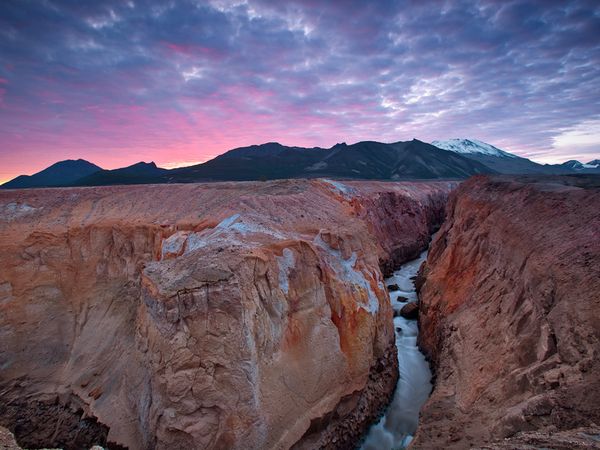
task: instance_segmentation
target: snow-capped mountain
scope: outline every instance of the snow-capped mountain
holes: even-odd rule
[[[443,141],[433,141],[432,145],[445,150],[452,151],[456,153],[467,154],[480,154],[499,157],[517,158],[517,156],[499,149],[491,145],[481,141],[473,139],[460,139],[451,139]]]
[[[579,170],[583,169],[583,164],[580,162],[576,160],[570,160],[563,163],[562,162],[562,166],[564,166],[574,170]]]
[[[576,160],[569,160],[562,164],[562,166],[567,167],[573,170],[578,171],[583,171],[591,169],[600,169],[600,160],[596,159],[591,161],[587,163],[582,163]]]
[[[487,143],[473,139],[452,139],[444,141],[433,141],[432,145],[445,150],[458,153],[467,158],[481,163],[493,170],[500,173],[509,174],[528,174],[532,173],[545,174],[550,174],[573,173],[573,169],[563,165],[542,165],[530,160],[505,151]]]

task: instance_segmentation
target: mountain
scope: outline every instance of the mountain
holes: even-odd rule
[[[290,147],[275,143],[270,143],[234,149],[207,162],[199,165],[171,170],[167,177],[170,182],[229,180],[257,180],[264,179],[329,177],[363,179],[422,179],[445,178],[466,178],[475,174],[495,172],[482,164],[459,155],[417,140],[387,144],[371,141],[365,141],[350,145],[342,143],[327,149],[316,147],[312,148]]]
[[[444,141],[433,141],[432,144],[437,147],[443,149],[466,155],[485,155],[506,158],[519,158],[515,155],[501,150],[496,147],[481,141],[473,139],[451,139]]]
[[[404,142],[386,143],[364,141],[350,145],[339,143],[330,148],[315,147],[311,148],[285,146],[275,142],[233,149],[211,160],[201,164],[169,170],[157,167],[154,162],[148,163],[142,162],[123,168],[112,170],[105,170],[81,160],[77,163],[93,166],[89,171],[57,171],[56,167],[62,167],[70,162],[58,163],[34,176],[24,178],[32,178],[48,171],[55,175],[51,181],[24,184],[19,177],[1,187],[10,188],[41,186],[96,186],[101,185],[220,181],[265,180],[270,179],[327,177],[353,179],[403,180],[420,179],[463,179],[476,174],[497,173],[496,169],[472,158],[471,154],[448,151],[418,140]]]
[[[462,179],[478,174],[493,173],[516,174],[553,174],[600,173],[600,160],[594,160],[584,164],[574,160],[562,164],[542,165],[474,139],[452,139],[445,141],[435,141],[430,144],[415,139],[390,143],[364,141],[353,144],[339,143],[330,148],[285,146],[276,142],[272,142],[233,149],[211,160],[201,164],[169,170],[157,167],[154,162],[141,162],[127,167],[111,170],[105,170],[84,160],[71,160],[59,162],[32,176],[19,176],[0,187],[5,188],[16,188],[54,186],[90,186],[126,184],[174,183],[221,181],[243,181],[294,178],[313,178],[324,177],[354,179],[401,180],[424,179]]]
[[[76,160],[67,160],[58,162],[41,171],[30,176],[26,175],[21,175],[0,186],[2,188],[21,188],[44,187],[63,186],[72,183],[81,178],[103,170],[98,166],[82,159]]]
[[[576,160],[570,160],[560,164],[563,166],[573,170],[579,170],[583,169],[583,164],[580,162]]]
[[[74,181],[71,185],[78,186],[94,186],[120,184],[143,184],[147,183],[160,182],[160,177],[170,172],[166,169],[160,168],[153,162],[148,163],[144,162],[140,162],[127,167],[111,170],[102,170]]]
[[[588,173],[600,173],[600,160],[596,159],[591,161],[587,163],[582,163],[576,160],[570,160],[565,162],[560,165],[565,167],[577,172]]]
[[[433,141],[432,144],[439,148],[458,153],[467,158],[480,163],[497,172],[505,174],[563,174],[574,173],[570,167],[559,165],[543,165],[502,150],[492,145],[473,139],[451,139],[446,141]]]

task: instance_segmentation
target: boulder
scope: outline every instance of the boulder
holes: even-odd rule
[[[411,320],[416,320],[418,317],[419,310],[419,306],[417,302],[410,302],[403,306],[401,310],[400,311],[400,315],[405,318]]]

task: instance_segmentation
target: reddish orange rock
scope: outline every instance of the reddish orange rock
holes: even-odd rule
[[[421,411],[421,421],[413,446],[417,448],[531,448],[588,448],[600,422],[600,242],[600,179],[591,177],[527,177],[520,180],[508,177],[475,177],[464,183],[452,194],[448,209],[448,218],[433,242],[420,281],[420,346],[432,361],[437,377],[432,395]]]
[[[21,445],[84,448],[94,443],[126,446],[131,449],[202,448],[312,448],[323,445],[338,449],[353,445],[390,399],[398,375],[391,308],[382,273],[425,247],[429,235],[443,214],[445,199],[455,183],[334,182],[326,180],[293,180],[287,181],[0,191],[0,393],[0,423],[15,431]]]

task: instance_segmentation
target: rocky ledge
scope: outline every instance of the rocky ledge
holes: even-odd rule
[[[421,251],[443,216],[447,196],[455,183],[394,183],[291,180],[287,181],[1,191],[0,198],[0,422],[14,433],[20,445],[31,447],[89,448],[92,444],[131,449],[199,448],[263,449],[308,448],[350,448],[382,410],[392,393],[397,378],[392,311],[383,281],[385,272]]]
[[[475,177],[464,183],[451,195],[446,222],[434,239],[420,281],[420,346],[432,363],[436,377],[433,393],[421,412],[421,423],[412,447],[421,449],[506,448],[599,448],[600,396],[600,179],[592,177]]]

